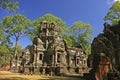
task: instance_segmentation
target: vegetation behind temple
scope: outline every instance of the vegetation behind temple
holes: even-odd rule
[[[119,24],[118,23],[120,20],[120,1],[117,1],[110,7],[108,12],[104,18],[104,20],[113,25]]]
[[[89,51],[87,53],[91,52],[88,50],[90,46],[91,36],[92,30],[92,26],[89,24],[85,23],[81,21],[77,21],[70,26],[69,27],[65,25],[67,24],[59,18],[51,14],[47,14],[33,21],[33,25],[34,31],[32,32],[36,34],[30,34],[29,36],[33,37],[31,38],[36,37],[33,35],[37,34],[38,31],[37,31],[40,26],[40,22],[43,21],[52,22],[56,24],[58,26],[59,26],[62,32],[62,36],[65,41],[66,41],[69,46],[74,47],[72,46],[77,46],[81,45],[85,47],[84,48],[87,50],[85,51]]]
[[[27,36],[32,40],[34,38],[38,31],[38,29],[40,26],[40,22],[43,21],[53,22],[54,23],[61,28],[62,34],[63,39],[66,40],[68,45],[72,47],[82,45],[85,49],[86,53],[89,54],[90,52],[91,47],[90,47],[92,30],[92,26],[89,24],[85,23],[81,21],[77,21],[72,24],[71,26],[67,26],[65,21],[51,14],[47,14],[37,19],[32,21],[27,18],[24,16],[20,14],[19,15],[21,18],[16,17],[16,20],[12,20],[11,18],[13,18],[18,15],[17,13],[17,15],[11,16],[7,16],[8,20],[7,22],[5,21],[4,20],[6,16],[0,21],[0,62],[1,60],[0,64],[3,64],[7,62],[7,59],[9,62],[9,60],[12,56],[14,53],[15,49],[17,49],[18,52],[19,50],[19,48],[14,48],[12,46],[13,43],[11,39],[9,38],[13,37],[13,34],[11,34],[12,31],[17,32],[23,32],[26,28],[24,28],[25,26],[29,24],[30,25],[26,27],[28,28],[27,29],[25,33],[22,33]],[[120,19],[120,4],[119,2],[115,2],[109,10],[107,14],[104,18],[104,20],[109,22],[110,20],[113,25],[117,23]],[[18,2],[10,0],[5,0],[5,3],[1,2],[0,5],[1,8],[9,10],[15,12],[18,7]],[[9,35],[7,30],[7,32],[6,33],[7,28],[14,29],[9,31]],[[13,26],[10,26],[10,24],[16,25],[18,27],[13,28]],[[26,24],[22,25],[19,24],[24,23]],[[18,20],[17,19],[21,19],[18,23]],[[7,58],[6,60],[6,56],[7,54]],[[19,44],[18,42],[17,46]],[[2,23],[5,22],[4,24]],[[20,37],[22,38],[21,35]],[[18,54],[20,54],[19,52]]]
[[[20,38],[22,38],[22,35],[28,36],[31,40],[31,42],[33,38],[34,38],[38,31],[39,26],[40,28],[40,23],[41,21],[45,21],[52,22],[59,26],[61,30],[63,39],[66,41],[69,46],[74,47],[72,46],[77,46],[81,45],[84,46],[84,47],[88,54],[90,51],[90,45],[92,29],[91,25],[84,23],[80,21],[75,22],[72,26],[68,27],[67,27],[65,22],[61,19],[51,14],[47,14],[33,21],[31,21],[24,16],[20,14],[16,14],[18,15],[10,16],[6,16],[2,19],[1,23],[1,27],[4,38],[5,37],[6,41],[10,41],[9,42],[7,45],[5,41],[4,43],[4,39],[2,40],[3,37],[1,35],[1,43],[5,44],[6,46],[6,48],[6,49],[3,50],[6,50],[7,48],[12,48],[11,47],[10,42],[11,43],[12,41],[9,39],[11,38],[15,38],[16,44],[18,44],[19,37]],[[8,52],[12,52],[13,51],[9,51],[5,54],[9,54]],[[1,50],[0,54],[4,54]],[[14,49],[17,50],[17,49],[16,45]],[[9,47],[7,47],[9,45],[10,45]],[[19,52],[18,54],[20,54]]]

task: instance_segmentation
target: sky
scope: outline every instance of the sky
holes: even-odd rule
[[[74,22],[78,21],[82,21],[82,22],[90,24],[93,28],[92,40],[93,39],[98,35],[98,34],[102,32],[103,28],[104,21],[103,19],[104,17],[107,13],[112,4],[116,1],[118,1],[116,0],[18,0],[20,8],[17,10],[16,14],[21,14],[25,16],[31,20],[35,20],[35,19],[39,18],[48,13],[52,14],[60,18],[64,21],[66,22],[67,26],[69,26],[73,24]],[[20,40],[19,39],[19,44],[23,46],[24,49],[27,45],[29,45],[33,43],[26,37],[25,37]],[[1,21],[3,17],[7,15],[10,15],[6,10],[0,9],[0,19]],[[13,42],[15,42],[14,39]],[[119,2],[120,0],[118,0]]]

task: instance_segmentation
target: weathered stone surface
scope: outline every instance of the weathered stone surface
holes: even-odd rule
[[[41,22],[41,25],[39,29],[39,33],[33,40],[33,44],[27,47],[26,49],[21,56],[20,60],[19,72],[26,74],[41,74],[58,75],[70,73],[84,73],[88,72],[87,62],[87,58],[88,58],[82,46],[81,45],[78,47],[69,47],[66,43],[66,41],[62,39],[60,28],[58,27],[53,23],[49,23],[45,21]]]
[[[120,50],[119,52],[120,48],[120,24],[114,26],[110,26],[110,25],[105,23],[104,26],[104,28],[103,33],[99,34],[96,38],[95,37],[91,45],[92,46],[91,49],[91,55],[89,57],[89,67],[93,68],[92,69],[90,72],[90,76],[89,80],[92,80],[90,79],[95,80],[120,80],[120,64],[119,66],[120,62]],[[111,75],[113,74],[113,76],[109,76]]]
[[[62,38],[60,29],[53,23],[49,23],[45,21],[40,23],[42,24],[41,25],[39,29],[39,33],[33,40],[33,44],[28,48],[24,55],[23,54],[22,57],[21,62],[22,64],[20,65],[22,70],[26,73],[27,72],[31,74],[36,73],[44,74],[55,75],[59,75],[65,73],[85,73],[87,69],[87,56],[82,46],[75,48],[77,47],[68,47],[68,46],[64,40]],[[29,57],[25,56],[27,52]],[[27,61],[24,61],[25,60]],[[39,72],[36,72],[37,71]]]

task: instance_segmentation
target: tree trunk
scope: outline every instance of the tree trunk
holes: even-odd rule
[[[17,47],[18,43],[18,37],[16,37],[15,50],[14,54],[15,60],[15,67],[17,67],[18,61],[17,63],[18,57]]]
[[[15,57],[16,60],[18,55],[17,49],[18,41],[18,37],[16,37],[15,49],[14,55]]]

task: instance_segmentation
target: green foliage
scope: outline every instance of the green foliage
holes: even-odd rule
[[[13,54],[13,49],[8,46],[4,45],[0,45],[0,66],[5,65],[3,64],[9,63],[10,60]]]
[[[3,27],[5,28],[6,33],[8,33],[8,35],[15,38],[20,37],[23,35],[25,35],[29,30],[29,28],[31,24],[30,20],[28,19],[24,16],[20,14],[18,14],[12,17],[10,16],[5,16],[2,20]]]
[[[60,27],[63,32],[65,29],[65,24],[67,23],[64,22],[59,18],[51,14],[45,14],[45,15],[33,21],[33,25],[34,31],[31,35],[28,36],[32,39],[34,38],[37,33],[38,35],[38,31],[40,26],[40,22],[45,21],[50,22],[48,23],[53,23]],[[34,33],[34,34],[33,35],[33,33]]]
[[[86,54],[89,54],[87,55],[91,54],[91,44],[90,43],[87,45],[85,45],[85,50]]]
[[[1,33],[0,38],[0,43],[3,39],[3,34],[4,28],[2,27],[2,23],[0,21],[0,35]]]
[[[5,35],[4,28],[2,25],[2,22],[0,22],[0,66],[5,65],[3,64],[9,63],[9,62],[11,58],[13,53],[13,49],[11,47],[10,49],[11,43],[9,37]]]
[[[5,52],[6,55],[9,51],[8,47],[4,45],[0,45],[0,52],[2,56]]]
[[[23,49],[21,45],[19,44],[18,43],[16,47],[18,54],[19,57],[22,53]],[[15,47],[13,47],[13,50],[15,50]]]
[[[2,20],[2,24],[6,33],[6,35],[15,39],[16,43],[15,48],[16,48],[17,48],[18,40],[22,37],[27,35],[27,33],[29,33],[31,25],[31,21],[24,16],[20,14],[16,14],[16,15],[12,17],[10,16],[5,16]],[[16,49],[14,49],[16,50],[18,49]]]
[[[72,47],[73,45],[73,41],[74,41],[72,37],[68,35],[64,35],[63,37],[64,39],[67,43],[67,45]]]
[[[6,45],[10,45],[9,46],[13,44],[10,42],[9,36],[5,35],[4,28],[2,25],[2,22],[0,22],[0,35],[1,33],[0,38],[0,44],[4,45],[2,44]]]
[[[38,35],[38,31],[40,26],[40,22],[43,21],[48,21],[50,23],[54,23],[58,26],[59,26],[62,32],[62,36],[65,41],[66,41],[68,45],[72,47],[73,46],[77,46],[81,45],[85,47],[86,53],[90,53],[90,47],[91,37],[92,29],[91,25],[84,23],[80,21],[75,22],[70,28],[66,27],[66,23],[64,22],[59,18],[51,14],[47,14],[35,20],[31,23],[31,21],[24,16],[20,14],[18,14],[11,17],[12,16],[5,16],[0,23],[2,26],[0,30],[0,33],[3,34],[1,33],[5,34],[6,37],[7,35],[7,40],[5,41],[8,41],[10,37],[15,38],[16,42],[16,44],[14,48],[11,50],[15,50],[18,52],[16,53],[21,53],[22,48],[19,44],[18,46],[18,41],[22,36],[26,36],[27,34],[32,40],[36,35],[37,33]],[[4,35],[0,35],[0,41],[4,40],[3,37]],[[7,49],[4,51],[8,51]],[[0,53],[4,53],[6,52],[2,52]]]
[[[41,17],[34,21],[32,22],[38,27],[39,26],[41,21],[47,21],[51,23],[53,22],[54,23],[58,26],[60,27],[64,27],[65,26],[65,22],[64,22],[59,18],[51,14],[45,14],[45,15]]]
[[[0,0],[0,7],[4,9],[11,10],[9,11],[15,12],[18,7],[19,9],[18,2],[15,0]]]
[[[118,23],[120,20],[120,2],[118,1],[116,1],[109,9],[108,13],[107,14],[104,18],[105,21],[108,21],[112,23],[112,25],[118,24]]]
[[[85,22],[78,21],[74,23],[70,28],[70,37],[71,35],[73,42],[72,40],[73,43],[72,44],[73,46],[77,46],[81,45],[84,46],[84,47],[88,54],[89,52],[90,54],[90,44],[92,39],[91,38],[91,34],[93,30],[91,25],[89,24],[83,23]]]

